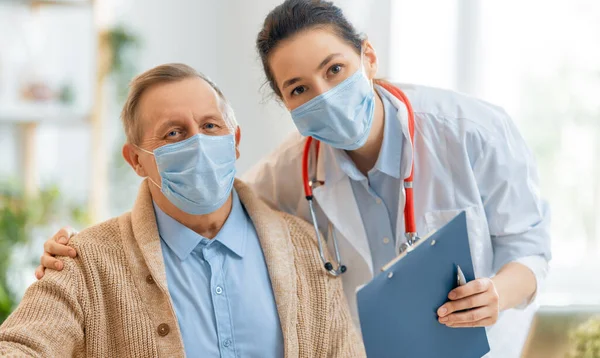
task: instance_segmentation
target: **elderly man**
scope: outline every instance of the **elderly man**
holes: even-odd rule
[[[63,272],[51,271],[28,289],[18,308],[0,327],[0,355],[129,357],[165,356],[218,357],[350,357],[365,355],[360,338],[351,321],[340,280],[328,275],[323,269],[312,227],[298,218],[270,209],[242,182],[234,179],[240,133],[229,105],[217,87],[190,67],[178,63],[153,68],[134,79],[122,115],[127,141],[121,153],[138,175],[145,177],[132,211],[83,231],[69,242],[77,257],[65,258]]]

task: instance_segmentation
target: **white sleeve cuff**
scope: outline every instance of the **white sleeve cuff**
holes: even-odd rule
[[[534,255],[532,256],[527,256],[519,258],[513,261],[521,264],[527,267],[531,270],[535,277],[536,281],[536,288],[535,292],[531,296],[531,297],[523,301],[523,302],[514,308],[519,309],[524,309],[528,307],[531,303],[535,301],[540,290],[543,286],[548,272],[548,263],[544,257],[540,255]]]

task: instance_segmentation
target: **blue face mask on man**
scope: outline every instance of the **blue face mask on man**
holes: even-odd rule
[[[202,134],[197,134],[181,142],[165,145],[156,149],[152,152],[139,148],[144,152],[154,155],[161,179],[161,186],[149,178],[149,180],[156,185],[170,202],[184,212],[195,215],[204,215],[214,212],[224,204],[230,195],[233,185],[236,172],[235,165],[236,160],[235,139],[233,134],[221,136],[210,136]]]
[[[333,88],[291,111],[292,118],[299,132],[306,137],[310,136],[335,148],[346,150],[354,150],[363,146],[367,140],[373,120],[375,104],[375,96],[372,84],[364,72],[362,54],[360,67],[355,73]]]

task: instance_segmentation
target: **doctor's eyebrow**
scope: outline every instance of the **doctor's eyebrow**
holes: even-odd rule
[[[324,67],[334,58],[343,55],[340,53],[333,53],[328,56],[321,62],[317,68],[317,70],[321,70]]]
[[[340,53],[334,53],[329,55],[321,62],[317,68],[317,71],[320,70],[328,64],[333,58],[343,55]],[[285,81],[282,86],[282,90],[300,81],[301,79],[300,77],[296,77]]]

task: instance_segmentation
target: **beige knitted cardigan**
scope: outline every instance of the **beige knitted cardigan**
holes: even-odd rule
[[[133,211],[83,231],[70,241],[79,255],[74,259],[64,257],[65,267],[61,273],[49,269],[44,278],[30,286],[19,306],[0,328],[0,356],[91,357],[184,357],[184,349],[177,320],[168,290],[160,243],[150,192],[146,181],[142,183]],[[272,210],[263,202],[242,182],[236,180],[235,187],[257,230],[268,268],[283,333],[285,357],[364,357],[365,353],[361,340],[352,322],[342,289],[341,279],[332,278],[324,272],[311,225],[293,216]]]

